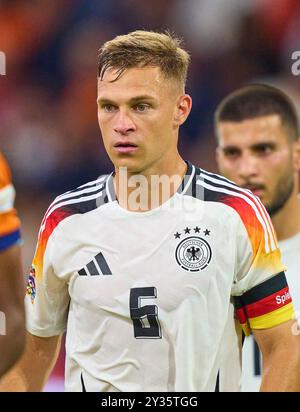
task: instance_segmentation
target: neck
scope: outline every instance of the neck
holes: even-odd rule
[[[291,237],[297,234],[300,230],[300,199],[295,191],[293,193],[282,209],[278,211],[275,215],[272,216],[272,222],[274,226],[278,239],[279,240],[283,240]]]
[[[187,169],[187,165],[177,152],[176,158],[168,159],[163,159],[146,169],[138,172],[129,171],[125,168],[116,168],[114,182],[115,190],[118,201],[121,207],[130,211],[141,212],[145,212],[160,206],[172,197],[180,185]]]

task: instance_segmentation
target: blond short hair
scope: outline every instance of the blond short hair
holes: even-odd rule
[[[138,30],[125,35],[118,36],[104,44],[99,51],[98,70],[98,77],[101,81],[105,73],[108,69],[117,69],[117,75],[115,81],[123,74],[125,70],[130,68],[151,66],[160,68],[162,74],[167,78],[172,78],[178,81],[184,90],[185,86],[190,58],[189,53],[181,47],[181,40],[174,35],[168,32],[163,33],[157,32]]]

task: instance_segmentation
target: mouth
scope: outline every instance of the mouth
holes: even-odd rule
[[[138,148],[139,147],[135,144],[130,142],[117,142],[114,146],[115,150],[120,153],[128,153],[136,151]]]
[[[244,188],[249,190],[256,196],[260,197],[262,196],[264,191],[264,187],[260,185],[247,185],[243,186]]]

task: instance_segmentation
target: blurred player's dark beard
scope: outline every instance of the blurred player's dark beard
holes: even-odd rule
[[[290,197],[293,191],[294,187],[294,182],[293,173],[290,174],[280,179],[274,192],[276,194],[274,200],[270,205],[266,205],[266,208],[268,212],[271,217],[281,210],[286,203]]]

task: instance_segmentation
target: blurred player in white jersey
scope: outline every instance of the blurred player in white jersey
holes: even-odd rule
[[[21,261],[20,244],[20,222],[14,207],[15,191],[11,179],[11,175],[9,167],[1,152],[0,155],[0,377],[15,362],[20,355],[24,347],[25,322],[23,296],[24,286]]]
[[[217,159],[221,173],[242,187],[249,189],[260,198],[270,215],[278,237],[283,262],[287,269],[286,275],[294,301],[295,309],[300,312],[300,211],[299,184],[300,154],[299,127],[295,108],[289,98],[281,91],[273,87],[262,85],[249,85],[235,91],[224,99],[217,108],[215,119],[216,134],[218,139]],[[261,358],[258,347],[253,339],[247,338],[244,343],[243,354],[243,373],[242,388],[246,391],[254,391],[259,389],[262,371]]]
[[[98,119],[105,147],[115,168],[114,172],[60,196],[51,204],[43,220],[29,281],[34,286],[26,298],[28,321],[28,347],[22,361],[6,378],[2,388],[9,390],[41,390],[54,362],[62,333],[67,329],[66,352],[66,391],[190,391],[239,390],[240,363],[230,364],[232,380],[226,383],[220,369],[230,351],[239,351],[241,328],[254,333],[265,358],[266,371],[262,390],[300,390],[299,360],[300,337],[291,334],[294,312],[274,231],[268,215],[261,203],[250,191],[241,189],[226,179],[198,168],[182,159],[177,148],[179,128],[188,117],[191,107],[191,97],[184,92],[189,57],[176,38],[168,34],[138,31],[116,38],[104,44],[100,51],[98,74]],[[234,321],[232,301],[236,301],[240,326],[230,330],[233,336],[229,347],[223,339],[228,336],[227,324]]]

